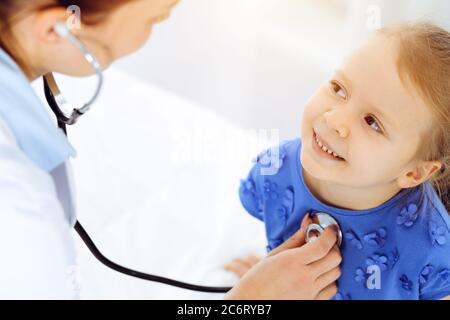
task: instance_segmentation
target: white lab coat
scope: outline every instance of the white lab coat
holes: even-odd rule
[[[78,282],[76,278],[76,259],[72,225],[73,221],[69,220],[58,197],[54,181],[51,175],[38,167],[21,151],[12,132],[0,115],[0,213],[1,217],[0,228],[0,299],[68,299],[79,298]]]

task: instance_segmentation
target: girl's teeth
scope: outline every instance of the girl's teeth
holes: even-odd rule
[[[316,141],[320,148],[324,151],[331,155],[331,154],[335,157],[339,157],[337,153],[331,150],[330,150],[323,145],[318,139],[317,137],[316,140]]]

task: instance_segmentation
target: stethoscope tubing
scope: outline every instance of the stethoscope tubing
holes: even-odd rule
[[[103,75],[99,63],[86,47],[76,38],[64,24],[60,23],[55,26],[55,32],[70,41],[75,47],[79,49],[87,61],[98,76],[99,80],[94,96],[80,109],[73,108],[71,115],[66,115],[59,105],[57,101],[68,104],[61,92],[52,74],[47,74],[44,78],[44,90],[46,99],[49,105],[56,117],[58,122],[58,126],[64,133],[67,137],[67,130],[66,125],[71,125],[75,124],[78,118],[87,112],[98,96],[102,87],[103,81]],[[116,271],[129,276],[149,281],[156,282],[188,290],[212,293],[225,293],[231,290],[232,287],[209,286],[197,285],[179,281],[164,277],[145,273],[122,266],[110,260],[102,254],[79,221],[76,221],[74,228],[92,254],[104,265]]]

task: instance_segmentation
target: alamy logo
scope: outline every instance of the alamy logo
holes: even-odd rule
[[[81,28],[81,10],[79,6],[75,5],[72,5],[68,7],[66,11],[69,16],[66,22],[67,27],[71,30],[80,30]]]
[[[369,31],[373,31],[377,30],[381,28],[381,9],[379,6],[375,5],[369,5],[367,8],[366,13],[367,15],[366,26]]]
[[[260,162],[263,165],[260,170],[262,176],[271,176],[277,174],[279,169],[281,166],[280,154],[280,150],[279,146],[275,146],[268,150],[266,156],[261,159]]]
[[[366,274],[367,274],[366,287],[371,290],[376,289],[381,289],[381,270],[379,266],[377,265],[371,265],[367,267]]]

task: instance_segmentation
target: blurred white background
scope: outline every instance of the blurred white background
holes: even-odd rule
[[[222,266],[236,256],[251,253],[264,254],[265,242],[264,225],[245,212],[238,200],[239,179],[245,177],[251,165],[251,159],[261,147],[250,133],[261,129],[279,129],[282,139],[298,136],[303,105],[351,48],[370,31],[379,11],[380,25],[411,19],[429,19],[450,29],[450,0],[381,1],[347,0],[182,0],[169,20],[155,29],[150,42],[136,54],[124,60],[107,72],[104,90],[91,112],[74,127],[69,129],[69,136],[78,153],[74,166],[78,196],[78,217],[103,252],[113,260],[136,269],[195,283],[214,285],[232,285],[237,279],[223,270]],[[82,298],[162,299],[167,298],[217,298],[221,295],[195,293],[137,280],[107,269],[94,259],[82,243],[78,241]],[[61,78],[61,87],[71,101],[84,102],[94,87],[95,79],[73,79]],[[36,90],[42,94],[41,83],[36,81]]]
[[[434,21],[442,26],[450,27],[450,1],[445,0],[278,0],[182,0],[169,20],[156,27],[151,40],[139,53],[121,62],[120,67],[146,81],[160,86],[197,102],[219,113],[244,128],[280,128],[282,139],[298,135],[303,105],[316,89],[327,77],[346,52],[370,31],[367,25],[376,13],[373,8],[380,8],[381,26],[394,22],[416,19],[425,19]]]

